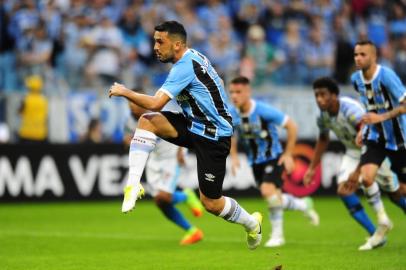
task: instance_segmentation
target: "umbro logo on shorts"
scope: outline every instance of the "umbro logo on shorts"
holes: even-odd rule
[[[273,166],[269,165],[270,166],[266,166],[265,169],[265,173],[269,173],[268,174],[272,172],[274,168]]]
[[[212,182],[214,182],[215,176],[214,175],[210,173],[206,173],[205,176],[205,180]]]

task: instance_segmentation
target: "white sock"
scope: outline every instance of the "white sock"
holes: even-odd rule
[[[231,198],[227,197],[224,196],[225,202],[224,208],[223,209],[219,216],[228,221],[232,223],[235,223],[243,225],[246,230],[247,231],[251,231],[255,229],[257,225],[257,220],[253,217],[243,208],[238,204],[238,202]]]
[[[131,142],[129,153],[129,177],[127,182],[127,186],[130,185],[136,186],[139,183],[149,155],[154,148],[156,143],[157,136],[153,133],[145,130],[140,129],[136,129],[134,136]]]
[[[283,232],[283,211],[282,207],[272,207],[274,208],[270,208],[270,221],[272,230],[271,237],[272,238],[283,238],[284,233]]]
[[[283,193],[282,196],[282,203],[283,209],[292,210],[296,210],[301,211],[303,212],[307,210],[307,205],[305,200],[303,199],[298,198],[286,193]]]
[[[364,188],[364,191],[367,198],[367,200],[369,204],[373,209],[377,215],[378,219],[378,223],[385,223],[388,219],[387,215],[385,211],[384,206],[381,199],[381,195],[378,184],[375,181],[371,186],[367,187]]]

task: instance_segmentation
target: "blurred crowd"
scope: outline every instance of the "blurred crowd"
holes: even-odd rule
[[[305,85],[321,75],[334,76],[339,83],[346,84],[353,69],[353,45],[359,39],[370,39],[378,46],[381,63],[392,67],[406,83],[406,0],[222,0],[179,0],[175,1],[147,0],[0,0],[0,91],[20,91],[24,89],[24,78],[33,74],[43,77],[45,95],[57,94],[84,89],[98,89],[102,94],[113,81],[120,81],[130,87],[154,88],[160,85],[166,77],[168,66],[157,63],[153,51],[153,31],[155,25],[165,20],[177,20],[184,24],[188,34],[189,45],[207,55],[209,59],[226,81],[238,73],[250,77],[256,86],[271,83],[281,85]]]

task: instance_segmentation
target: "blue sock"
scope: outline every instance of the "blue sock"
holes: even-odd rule
[[[161,207],[160,208],[166,217],[173,222],[185,230],[189,230],[192,226],[190,224],[184,217],[180,211],[173,206],[175,205],[169,204],[166,205]]]
[[[405,213],[406,213],[406,197],[401,197],[399,202],[399,206],[402,208]]]
[[[175,191],[172,195],[172,204],[174,205],[180,202],[183,202],[187,200],[187,198],[186,194],[182,191]]]
[[[363,206],[362,206],[358,197],[354,192],[353,194],[346,196],[341,196],[341,198],[349,211],[352,217],[371,235],[375,232],[375,227],[370,219],[364,210]]]

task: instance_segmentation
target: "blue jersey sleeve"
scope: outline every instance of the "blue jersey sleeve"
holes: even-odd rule
[[[383,82],[385,86],[386,86],[388,90],[390,95],[396,100],[400,103],[405,97],[406,91],[400,79],[393,70],[386,68],[385,70],[385,74],[383,78]]]
[[[193,69],[188,61],[182,61],[182,62],[175,64],[172,68],[166,80],[162,86],[160,90],[166,93],[171,99],[175,97],[192,82],[195,77],[195,74]]]
[[[271,106],[263,104],[260,103],[258,109],[259,109],[259,113],[265,120],[277,125],[280,126],[284,125],[288,118],[288,116],[275,108]]]
[[[232,116],[232,123],[233,127],[236,127],[240,125],[241,124],[241,120],[238,112],[236,108],[233,106],[229,104],[228,104],[231,116]]]

